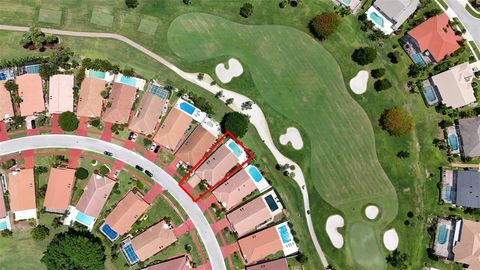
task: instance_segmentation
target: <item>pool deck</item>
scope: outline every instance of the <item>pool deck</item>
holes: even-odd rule
[[[438,218],[437,228],[436,231],[436,235],[433,246],[435,255],[436,255],[443,258],[450,258],[452,255],[452,244],[454,233],[454,227],[451,221],[443,218]],[[446,229],[448,229],[446,242],[444,244],[440,244],[438,241],[439,233],[439,229],[442,225],[446,226]]]
[[[367,11],[366,13],[367,17],[368,20],[372,22],[375,26],[377,28],[387,35],[389,35],[393,33],[394,31],[392,27],[393,27],[393,23],[390,20],[383,16],[381,12],[377,10],[374,6],[371,6]],[[382,18],[383,22],[383,26],[378,24],[371,18],[372,14],[376,14],[378,17]]]
[[[442,187],[440,196],[441,200],[442,201],[446,203],[452,203],[452,201],[447,201],[443,198],[445,198],[445,188],[446,186],[450,186],[451,188],[451,192],[455,191],[454,190],[453,181],[453,171],[451,170],[443,170],[442,173]]]

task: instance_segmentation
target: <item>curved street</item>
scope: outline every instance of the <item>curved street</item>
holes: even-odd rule
[[[450,8],[452,10],[468,31],[472,38],[477,44],[477,46],[480,46],[480,20],[471,16],[466,10],[465,6],[468,2],[465,0],[444,0]],[[448,9],[446,13],[449,13]]]
[[[176,180],[169,175],[152,162],[140,155],[123,147],[107,142],[98,139],[73,135],[39,135],[37,136],[29,136],[0,142],[0,156],[20,152],[26,150],[45,148],[71,148],[91,151],[99,153],[106,151],[113,153],[113,157],[132,166],[139,165],[152,173],[154,180],[158,183],[165,189],[175,198],[185,211],[196,228],[207,252],[213,270],[221,270],[226,269],[226,267],[220,247],[213,231],[198,205],[181,189]]]
[[[47,28],[40,28],[45,33],[58,35],[93,38],[105,38],[114,39],[126,43],[160,63],[168,68],[184,79],[203,88],[204,89],[214,94],[222,90],[225,95],[235,95],[234,104],[229,105],[231,108],[242,113],[240,100],[250,100],[249,98],[227,89],[222,88],[217,85],[212,85],[206,80],[198,80],[197,73],[188,73],[180,69],[162,57],[130,39],[118,34],[97,32],[86,32],[70,31]],[[294,171],[296,175],[294,179],[299,187],[302,194],[307,225],[311,239],[315,247],[317,253],[324,267],[329,265],[326,257],[320,245],[314,229],[313,223],[310,214],[309,200],[307,188],[301,167],[292,160],[283,155],[276,147],[272,140],[268,124],[262,110],[258,105],[254,104],[250,114],[250,121],[255,127],[261,138],[272,153],[279,164],[286,164],[284,163],[294,164],[296,168]],[[0,30],[24,32],[30,31],[28,27],[5,25],[0,25]]]

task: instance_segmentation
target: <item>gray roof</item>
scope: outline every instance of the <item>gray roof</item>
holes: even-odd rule
[[[476,157],[480,156],[480,120],[480,117],[461,119],[460,118],[459,123],[460,139],[462,147],[462,152],[463,156]]]
[[[373,5],[379,10],[382,14],[393,22],[392,28],[395,30],[399,28],[415,11],[420,4],[420,0],[376,0]]]
[[[456,204],[464,207],[475,208],[480,208],[480,172],[474,171],[456,171],[455,175],[456,196],[456,200],[453,202]]]

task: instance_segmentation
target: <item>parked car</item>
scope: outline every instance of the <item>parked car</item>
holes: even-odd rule
[[[114,178],[118,178],[119,175],[121,171],[120,170],[116,170],[113,176]]]
[[[113,156],[113,153],[112,153],[108,151],[104,151],[104,154],[111,157]]]
[[[146,170],[145,169],[145,174],[149,176],[149,177],[153,177],[153,175],[150,171]]]
[[[154,151],[156,149],[157,145],[154,143],[153,143],[150,148],[150,151]]]
[[[138,136],[137,132],[136,134],[135,132],[132,137],[132,141],[135,142]]]
[[[132,140],[133,137],[135,133],[134,132],[130,132],[128,138],[128,140]]]
[[[157,145],[154,151],[154,153],[158,153],[161,148],[160,145]]]
[[[138,165],[137,165],[134,167],[138,170],[143,172],[144,170],[144,168]]]

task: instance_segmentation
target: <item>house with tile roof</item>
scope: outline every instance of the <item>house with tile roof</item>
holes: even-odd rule
[[[136,88],[126,84],[117,83],[113,83],[112,88],[109,95],[107,106],[102,116],[102,120],[109,123],[117,123],[121,124],[123,123],[127,123],[130,117],[130,113],[134,104],[136,97]]]
[[[13,116],[14,116],[14,114],[11,96],[9,91],[6,89],[4,85],[6,81],[0,81],[0,121],[8,119]]]
[[[48,110],[50,114],[59,114],[68,111],[73,112],[74,108],[74,97],[73,93],[74,81],[74,76],[66,74],[58,74],[50,77],[49,82],[49,86],[48,99],[49,101],[48,106]]]
[[[62,214],[66,212],[70,202],[75,181],[75,170],[71,169],[55,168],[51,168],[49,176],[46,193],[43,206],[46,212],[49,212]]]
[[[198,126],[188,137],[182,145],[177,149],[176,156],[180,158],[184,162],[192,166],[196,165],[206,153],[211,146],[215,143],[216,139],[211,133],[201,126]]]
[[[238,159],[232,151],[224,144],[214,151],[213,154],[209,157],[195,170],[195,174],[202,180],[206,180],[208,185],[213,186],[217,182],[224,178],[228,172],[238,164]]]
[[[172,108],[162,123],[159,129],[153,139],[155,143],[161,145],[170,150],[175,151],[178,147],[181,141],[184,137],[186,132],[190,126],[192,122],[192,118],[188,115],[180,110],[176,108]]]
[[[246,270],[289,270],[288,266],[287,261],[285,258],[281,258],[275,260],[263,262],[258,264],[247,266],[246,265]]]
[[[105,89],[105,81],[103,80],[91,77],[86,77],[82,82],[79,92],[79,96],[77,108],[76,115],[80,117],[100,117],[101,115],[103,103],[103,98],[100,93]]]
[[[84,188],[83,192],[80,198],[75,207],[81,212],[91,217],[98,218],[116,182],[107,177],[94,174],[92,174],[87,184]]]
[[[14,215],[15,221],[33,219],[37,219],[36,200],[34,173],[33,169],[22,169],[24,170],[13,171],[8,173],[8,186],[10,205],[10,210]]]
[[[143,269],[146,270],[188,270],[192,269],[192,264],[191,259],[189,255],[185,255],[170,259],[157,264],[151,265]]]
[[[235,174],[216,188],[212,193],[221,204],[228,210],[229,210],[238,205],[242,202],[245,197],[257,190],[256,186],[249,176],[245,169],[242,169]]]
[[[22,100],[20,104],[20,113],[22,117],[31,116],[45,111],[45,103],[44,99],[43,92],[42,80],[39,74],[31,73],[33,74],[26,74],[19,76],[15,80],[18,86],[18,91],[19,95]]]
[[[275,226],[273,226],[260,231],[253,234],[240,239],[238,241],[239,246],[244,259],[247,264],[252,264],[257,262],[271,255],[283,250],[282,244]]]
[[[458,241],[454,246],[452,251],[454,255],[453,261],[467,265],[469,266],[465,269],[473,270],[480,269],[480,222],[476,222],[468,220],[461,220],[461,229],[459,229],[460,234],[458,239],[454,239]]]
[[[139,104],[137,109],[132,116],[129,125],[129,129],[137,133],[141,133],[145,135],[149,135],[153,134],[161,116],[165,108],[167,101],[156,95],[147,91],[143,96]]]

